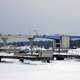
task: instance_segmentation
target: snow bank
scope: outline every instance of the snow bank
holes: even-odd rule
[[[80,48],[76,48],[78,49],[70,49],[68,52],[68,54],[76,55],[80,55]]]
[[[25,63],[23,64],[19,62],[14,61],[14,63],[0,63],[0,80],[80,80],[80,62],[72,61],[52,61],[54,62],[47,64],[49,63],[44,63],[37,61],[31,62],[33,61],[25,61]]]
[[[10,54],[5,52],[1,52],[0,55],[1,56],[13,56],[14,54],[15,53],[10,53]]]

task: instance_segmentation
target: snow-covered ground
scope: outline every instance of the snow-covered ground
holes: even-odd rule
[[[7,59],[6,58],[6,62],[4,58],[3,62],[0,63],[0,80],[80,80],[80,62],[75,60],[71,60],[57,61],[53,61],[50,63],[43,63],[40,61],[33,61],[35,62],[30,61],[26,61],[23,63],[21,63],[17,60],[9,59],[11,60]]]
[[[60,61],[56,60],[50,62],[52,63],[43,63],[40,61],[29,61],[25,60],[24,63],[19,62],[18,60],[10,59],[3,59],[1,63],[0,64],[0,80],[80,80],[80,60],[74,59],[70,60],[70,59]],[[78,53],[80,53],[80,49],[75,49],[77,50],[72,50],[74,51],[70,50],[69,49],[68,54],[76,53],[78,50]],[[0,55],[13,55],[13,52],[12,54],[0,53]]]
[[[80,48],[76,48],[78,49],[72,49],[68,50],[68,54],[76,55],[80,55]]]

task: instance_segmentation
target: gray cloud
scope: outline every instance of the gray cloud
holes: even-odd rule
[[[62,33],[67,34],[80,34],[80,30],[79,32],[80,26],[80,8],[79,10],[80,6],[80,1],[78,0],[0,0],[0,33],[7,34],[7,33],[16,34],[16,33],[19,34],[30,34],[34,32],[36,30],[41,34],[55,34],[57,33],[64,34]]]

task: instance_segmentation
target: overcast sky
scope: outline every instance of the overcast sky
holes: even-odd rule
[[[59,34],[57,33],[64,34],[73,34],[80,35],[80,0],[0,0],[0,33],[5,34],[31,34],[37,32],[39,33],[37,34]]]

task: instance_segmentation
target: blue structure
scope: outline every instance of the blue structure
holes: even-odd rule
[[[60,39],[58,40],[62,39],[63,36],[66,36],[64,35],[35,35],[34,38],[42,38],[51,39],[55,39],[53,40]],[[68,35],[70,39],[80,39],[80,36],[74,36]]]
[[[59,35],[35,35],[34,38],[41,38],[52,39],[61,39],[61,36]]]
[[[56,49],[57,46],[63,48],[70,48],[70,40],[76,40],[80,39],[80,36],[67,35],[60,35],[56,34],[58,35],[35,35],[34,38],[39,38],[52,39],[53,41],[53,47],[55,47]]]

